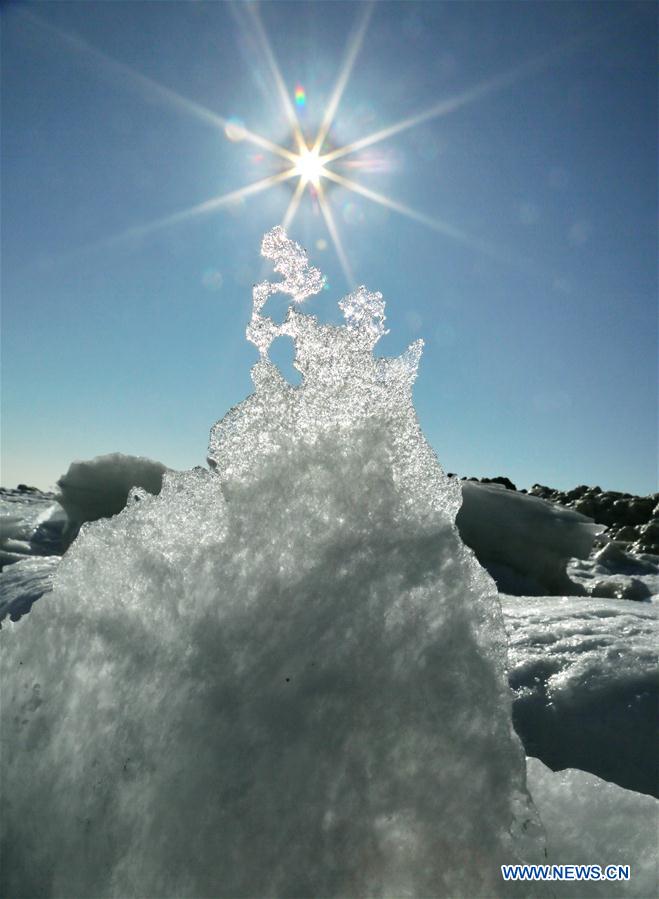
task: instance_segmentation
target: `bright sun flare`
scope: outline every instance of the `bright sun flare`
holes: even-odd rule
[[[491,257],[515,264],[512,256],[436,217],[425,214],[340,174],[331,164],[402,132],[444,115],[502,89],[548,65],[552,61],[579,45],[579,41],[568,42],[543,55],[444,99],[429,108],[342,146],[331,146],[321,155],[362,43],[374,8],[374,0],[363,4],[360,19],[349,40],[344,60],[314,141],[311,145],[307,142],[260,17],[256,4],[245,4],[241,9],[261,46],[262,56],[267,63],[292,137],[294,149],[277,144],[238,123],[217,114],[106,55],[77,36],[71,36],[32,13],[23,11],[23,15],[64,42],[66,46],[94,59],[104,69],[114,74],[146,95],[163,102],[221,129],[231,142],[248,142],[284,161],[282,170],[240,188],[147,223],[130,227],[119,234],[99,242],[98,247],[129,240],[232,205],[283,182],[297,178],[297,184],[281,222],[284,228],[290,228],[306,189],[312,193],[322,215],[347,281],[353,287],[355,283],[324,185],[326,180],[426,226]],[[347,163],[352,168],[368,170],[371,163],[366,156]],[[299,84],[295,90],[295,104],[300,107],[306,106],[306,92]]]
[[[296,172],[305,183],[311,183],[315,189],[319,187],[321,176],[326,175],[323,164],[323,160],[315,149],[306,149],[298,156],[295,168]]]

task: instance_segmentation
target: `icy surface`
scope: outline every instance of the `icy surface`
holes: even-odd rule
[[[514,721],[529,754],[537,755],[554,768],[579,767],[633,790],[656,794],[659,786],[657,765],[659,689],[659,604],[606,599],[538,597],[503,597],[502,601],[509,638],[510,683],[515,692]]]
[[[500,485],[476,483],[468,480],[462,482],[463,502],[457,517],[457,524],[462,538],[476,553],[479,560],[495,578],[501,591],[521,595],[563,595],[585,591],[569,579],[566,566],[571,558],[586,559],[590,553],[595,537],[606,529],[585,516],[537,497],[511,491]]]
[[[548,863],[553,864],[599,864],[603,870],[610,864],[631,865],[631,874],[629,882],[553,882],[552,887],[556,897],[619,899],[630,897],[645,899],[659,895],[659,858],[657,850],[657,839],[659,831],[659,800],[630,791],[579,770],[569,769],[554,773],[537,759],[528,758],[528,784],[544,823],[547,836]]]
[[[502,882],[500,863],[543,858],[541,829],[525,787],[525,756],[511,725],[510,696],[505,677],[505,637],[495,586],[460,540],[453,522],[460,492],[445,476],[419,430],[410,397],[421,345],[415,344],[399,359],[376,360],[371,353],[385,319],[377,296],[360,290],[345,302],[346,327],[326,326],[292,308],[280,327],[262,313],[273,286],[257,285],[249,333],[263,354],[253,371],[256,392],[213,428],[209,454],[216,470],[165,474],[159,496],[135,488],[124,511],[112,519],[88,523],[61,562],[54,592],[19,624],[3,630],[2,784],[4,789],[2,894],[14,896],[299,896],[482,897],[543,895],[545,891]],[[264,250],[284,277],[283,288],[300,304],[323,283],[299,249],[277,228],[264,240]],[[301,387],[288,386],[266,355],[270,340],[282,328],[295,339]]]

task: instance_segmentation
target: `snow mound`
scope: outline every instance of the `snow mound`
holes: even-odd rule
[[[514,721],[528,753],[538,757],[555,769],[571,767],[583,769],[632,790],[657,795],[657,709],[659,702],[659,678],[657,650],[659,643],[659,605],[607,599],[502,597],[502,601],[509,638],[509,678],[515,694]]]
[[[72,462],[67,471],[57,482],[60,491],[57,498],[67,515],[69,522],[69,538],[73,539],[82,524],[118,514],[125,507],[130,489],[140,487],[152,494],[160,493],[164,473],[169,469],[161,463],[144,457],[113,453],[96,457],[91,460]]]
[[[256,392],[214,427],[208,452],[216,470],[165,474],[159,496],[133,488],[126,508],[114,518],[86,525],[59,565],[54,593],[8,636],[3,652],[2,786],[3,896],[280,896],[483,897],[545,895],[545,890],[502,881],[500,864],[543,859],[542,830],[525,785],[525,755],[511,724],[511,699],[505,676],[505,635],[495,586],[459,538],[454,522],[460,492],[445,476],[420,431],[410,399],[420,344],[396,359],[377,359],[371,354],[384,320],[382,298],[361,288],[344,301],[345,326],[328,327],[292,308],[281,326],[261,314],[273,290],[284,290],[298,303],[321,288],[322,278],[280,228],[265,237],[263,249],[284,277],[282,284],[257,284],[249,334],[262,353],[253,371]],[[267,357],[268,345],[280,331],[294,337],[303,384],[291,388]]]
[[[518,595],[565,595],[583,592],[581,588],[570,580],[566,571],[568,561],[572,558],[587,559],[597,535],[605,530],[605,526],[596,524],[585,516],[539,498],[515,492],[497,484],[483,484],[466,480],[462,482],[462,505],[456,520],[463,541],[474,550],[480,562],[494,577],[501,591]]]
[[[586,899],[591,896],[606,899],[629,897],[648,898],[659,894],[659,862],[657,854],[657,836],[659,829],[659,800],[630,791],[579,770],[569,769],[554,773],[535,757],[527,760],[528,784],[543,821],[547,836],[548,864],[599,864],[603,871],[608,865],[631,865],[630,881],[553,882],[552,887],[556,897],[576,897]]]

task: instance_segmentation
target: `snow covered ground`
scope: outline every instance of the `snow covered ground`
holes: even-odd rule
[[[659,603],[577,597],[501,597],[509,641],[509,681],[514,692],[513,720],[529,755],[538,757],[553,769],[580,768],[632,790],[657,795],[659,680],[657,676],[657,648],[659,644]]]

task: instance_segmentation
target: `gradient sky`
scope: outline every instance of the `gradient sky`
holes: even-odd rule
[[[656,6],[652,3],[387,3],[375,4],[328,138],[336,148],[457,98],[447,110],[336,162],[335,171],[421,214],[425,224],[327,181],[326,196],[355,279],[386,297],[389,333],[378,346],[382,354],[395,355],[419,335],[427,341],[414,394],[419,419],[444,468],[464,475],[509,475],[521,488],[539,482],[566,489],[581,483],[637,493],[657,491],[657,183]],[[260,236],[282,220],[296,183],[289,182],[208,213],[155,229],[133,230],[268,176],[284,162],[244,140],[230,140],[220,119],[234,118],[271,141],[291,147],[291,132],[262,39],[265,34],[291,103],[298,83],[307,95],[298,115],[312,138],[367,8],[358,3],[49,3],[5,4],[2,16],[2,485],[51,486],[72,460],[115,451],[150,456],[178,469],[204,463],[210,425],[253,390],[248,372],[257,352],[245,339],[253,282],[272,274],[259,257]],[[307,304],[322,319],[339,321],[336,303],[350,287],[317,201],[307,191],[289,231],[327,276],[330,288]],[[291,372],[285,348],[278,359]],[[452,236],[429,224],[450,225]]]

